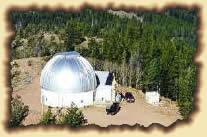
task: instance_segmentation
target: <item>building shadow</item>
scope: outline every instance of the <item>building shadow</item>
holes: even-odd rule
[[[97,75],[98,74],[95,74],[97,83],[97,88],[100,84],[100,81]]]

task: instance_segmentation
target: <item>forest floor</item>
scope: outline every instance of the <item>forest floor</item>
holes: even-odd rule
[[[125,124],[130,125],[139,124],[147,127],[153,123],[159,123],[164,126],[169,126],[177,120],[182,119],[179,113],[178,108],[175,102],[170,101],[170,100],[165,98],[161,98],[161,106],[154,106],[149,104],[145,102],[145,95],[141,91],[131,88],[123,87],[119,86],[117,89],[118,91],[123,93],[127,91],[131,91],[135,97],[136,100],[135,103],[128,103],[124,102],[120,103],[121,109],[115,116],[107,115],[103,107],[97,107],[93,106],[82,108],[84,115],[88,120],[88,124],[94,124],[98,125],[102,127],[106,127],[109,125],[120,125]],[[42,67],[42,58],[28,58],[26,59],[21,59],[16,61],[19,66],[20,66],[21,72],[29,72],[32,80],[28,83],[20,88],[14,90],[12,96],[18,95],[21,96],[22,100],[24,104],[29,106],[29,113],[23,122],[24,125],[38,124],[41,117],[42,106],[40,103],[40,74]]]

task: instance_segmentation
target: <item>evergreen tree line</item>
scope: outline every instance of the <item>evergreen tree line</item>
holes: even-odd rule
[[[91,31],[91,35],[97,36],[98,35],[102,35],[100,29],[106,28],[110,29],[117,28],[116,32],[123,32],[124,30],[123,28],[130,19],[128,18],[124,18],[120,19],[119,17],[104,11],[93,10],[88,8],[86,8],[79,12],[67,12],[59,10],[55,12],[43,11],[29,10],[31,11],[11,11],[8,15],[14,30],[17,31],[30,25],[36,25],[36,27],[32,29],[35,31],[42,30],[51,31],[58,31],[60,26],[64,27],[68,20],[74,20],[78,22],[84,22],[87,27],[88,31]],[[155,11],[141,11],[136,13],[137,17],[143,17],[144,21],[143,24],[151,24],[156,32],[156,33],[165,32],[169,35],[170,38],[177,37],[182,38],[189,44],[196,45],[197,41],[195,33],[196,33],[196,29],[198,22],[196,16],[198,9],[186,10],[179,8],[170,8],[160,13],[156,13]]]
[[[193,63],[193,56],[195,53],[196,49],[187,45],[183,40],[170,40],[164,37],[159,37],[156,39],[153,38],[149,40],[149,39],[145,37],[143,38],[137,39],[134,50],[128,52],[129,48],[125,50],[119,51],[118,46],[116,46],[114,42],[112,42],[114,47],[118,47],[110,50],[110,44],[105,45],[108,50],[104,49],[104,44],[90,45],[88,51],[84,48],[83,52],[79,51],[81,54],[88,53],[84,55],[87,55],[92,58],[90,61],[93,65],[95,69],[100,70],[108,70],[115,73],[116,79],[120,85],[128,86],[139,89],[144,89],[148,91],[159,91],[161,95],[170,98],[178,103],[180,107],[180,111],[184,118],[187,118],[189,114],[192,110],[193,102],[193,96],[196,89],[196,67]],[[116,41],[118,45],[122,45],[121,39]],[[112,38],[116,38],[115,36]]]
[[[129,86],[139,89],[144,89],[149,91],[158,90],[162,96],[166,96],[178,102],[182,116],[186,119],[193,108],[193,97],[196,87],[196,67],[192,60],[196,50],[196,30],[197,20],[195,11],[187,11],[179,9],[169,10],[159,14],[154,12],[150,13],[144,12],[137,13],[137,16],[145,17],[142,23],[135,18],[121,18],[106,11],[97,11],[88,9],[84,9],[81,13],[67,13],[60,11],[53,13],[45,11],[16,12],[14,11],[10,13],[10,19],[17,34],[11,44],[12,50],[12,58],[15,59],[35,56],[51,56],[58,52],[71,50],[75,50],[77,46],[81,44],[86,36],[91,38],[88,44],[88,48],[81,48],[77,49],[83,56],[90,59],[96,70],[108,70],[115,73],[117,81],[122,85]],[[46,32],[58,36],[59,41],[55,40],[54,36],[49,41],[45,40],[44,35]],[[97,41],[96,38],[101,38],[103,41]],[[27,42],[22,41],[26,38]]]

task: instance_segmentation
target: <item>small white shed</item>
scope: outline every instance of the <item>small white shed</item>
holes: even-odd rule
[[[108,102],[112,102],[115,97],[115,91],[112,85],[112,82],[113,78],[112,74],[107,71],[95,71],[97,78],[97,84],[98,84],[96,89],[95,96],[95,103],[98,104],[102,104]]]
[[[108,101],[112,101],[112,86],[104,85],[99,85],[96,90],[96,95],[95,100],[100,102],[100,101],[104,103]]]
[[[149,91],[145,93],[145,98],[147,103],[157,106],[159,105],[160,97],[160,95],[158,91]]]

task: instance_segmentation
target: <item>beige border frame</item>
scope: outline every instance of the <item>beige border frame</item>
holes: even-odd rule
[[[202,83],[206,74],[204,67],[205,58],[206,54],[203,53],[207,51],[205,51],[204,44],[202,44],[206,42],[205,35],[206,33],[204,15],[207,15],[207,4],[199,0],[190,0],[186,1],[182,0],[167,0],[169,1],[163,0],[156,1],[150,0],[115,0],[117,1],[109,0],[102,0],[98,1],[92,0],[82,1],[84,0],[69,1],[65,2],[64,0],[48,0],[44,1],[36,0],[20,0],[15,2],[11,0],[6,0],[8,1],[1,2],[0,7],[0,21],[1,19],[0,26],[0,45],[2,46],[0,52],[0,77],[0,83],[2,94],[0,97],[0,106],[1,114],[0,118],[1,122],[0,129],[0,133],[3,136],[10,136],[8,135],[17,136],[27,136],[52,135],[59,136],[63,135],[66,136],[70,135],[77,136],[81,136],[85,135],[89,136],[100,135],[98,136],[113,135],[125,136],[128,135],[136,136],[143,135],[143,136],[150,135],[159,135],[180,136],[178,135],[187,136],[193,136],[204,133],[205,126],[204,125],[206,113],[205,106],[206,102],[204,99],[206,86]],[[199,70],[198,84],[197,99],[196,103],[199,107],[188,122],[182,123],[174,126],[170,129],[166,129],[161,126],[157,125],[153,125],[148,129],[141,128],[137,126],[130,128],[128,126],[116,127],[110,127],[105,130],[100,129],[95,126],[88,128],[84,128],[80,130],[71,130],[67,128],[59,128],[59,129],[52,127],[47,128],[47,133],[45,128],[40,127],[36,128],[25,128],[20,130],[10,131],[5,128],[5,121],[8,117],[7,112],[8,93],[10,92],[8,86],[7,78],[8,74],[8,47],[9,38],[13,35],[12,31],[9,26],[7,18],[7,14],[10,8],[18,8],[22,10],[33,7],[39,9],[46,8],[53,11],[59,8],[78,10],[87,4],[97,9],[104,9],[108,7],[119,8],[143,8],[149,10],[155,9],[159,11],[165,8],[175,6],[184,6],[187,8],[191,8],[195,6],[199,8],[200,23],[200,27],[198,32],[199,44],[198,50],[196,55],[194,59],[195,63],[199,64],[200,72]]]

